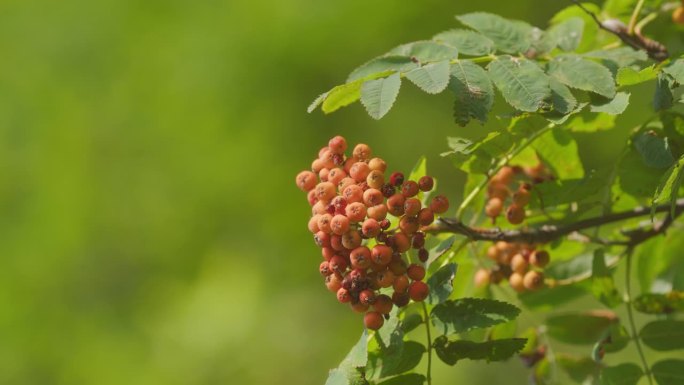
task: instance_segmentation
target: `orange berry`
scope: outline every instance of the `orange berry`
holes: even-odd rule
[[[361,162],[355,162],[351,167],[348,174],[358,182],[366,181],[366,179],[371,171],[367,163]]]
[[[421,201],[416,198],[409,198],[405,200],[404,205],[404,211],[405,215],[410,216],[417,216],[421,209]]]
[[[394,291],[400,293],[405,293],[407,290],[410,284],[408,277],[405,275],[400,275],[395,278],[393,285]]]
[[[371,148],[367,145],[362,143],[361,144],[357,144],[353,150],[352,155],[356,158],[361,161],[366,161],[370,159],[372,154]]]
[[[503,210],[503,202],[499,197],[494,197],[489,199],[486,205],[485,210],[486,215],[491,218],[495,218],[499,216]]]
[[[311,190],[316,186],[317,180],[316,176],[313,172],[309,171],[302,171],[297,175],[296,179],[296,183],[297,187],[301,189],[302,191],[307,192]]]
[[[515,254],[511,260],[511,269],[515,272],[522,274],[523,274],[527,271],[529,264],[522,254],[518,253],[519,254]]]
[[[381,191],[375,188],[370,188],[363,193],[363,201],[365,205],[369,207],[378,205],[384,203],[384,197]]]
[[[418,216],[418,221],[420,225],[425,226],[429,225],[434,222],[434,213],[428,208],[424,208],[419,211]]]
[[[367,185],[371,188],[380,189],[384,184],[384,175],[381,171],[377,170],[371,170],[367,176],[366,181]]]
[[[424,300],[428,297],[429,293],[429,288],[427,284],[421,281],[414,281],[409,285],[408,292],[409,296],[413,301],[420,302]]]
[[[346,216],[342,215],[335,215],[330,222],[330,226],[333,233],[337,235],[341,235],[345,233],[349,230],[350,226],[350,220]]]
[[[510,276],[509,279],[509,283],[512,288],[517,292],[522,292],[525,290],[524,279],[522,274],[513,272]]]
[[[439,195],[435,197],[431,200],[430,207],[429,207],[434,213],[439,214],[445,213],[448,209],[449,207],[449,203],[448,199],[444,196],[443,195]]]
[[[684,5],[678,7],[673,11],[672,15],[672,19],[674,23],[680,24],[684,24]]]
[[[388,198],[386,203],[387,207],[387,211],[394,216],[398,217],[404,214],[404,207],[405,199],[404,195],[400,194],[396,194]]]
[[[474,277],[474,281],[476,286],[478,287],[482,287],[488,285],[490,281],[490,274],[489,270],[485,269],[479,269],[476,273]]]
[[[385,219],[387,215],[388,209],[386,205],[384,204],[380,204],[375,206],[369,207],[367,209],[367,216],[378,221],[381,221]]]
[[[383,174],[385,172],[387,167],[386,163],[383,159],[379,158],[375,158],[371,159],[368,163],[370,169],[379,171]]]
[[[511,204],[506,211],[506,217],[509,222],[514,225],[521,224],[524,220],[526,215],[524,208],[515,204]]]
[[[426,274],[425,269],[424,267],[416,264],[412,264],[408,267],[407,272],[407,274],[412,280],[417,281],[422,281]]]
[[[330,139],[328,143],[328,146],[331,151],[336,154],[342,154],[346,151],[347,147],[347,143],[345,138],[341,136],[338,135]]]
[[[543,273],[535,271],[530,271],[525,274],[523,282],[526,289],[531,290],[536,290],[544,286],[544,278]]]
[[[366,313],[364,317],[364,324],[367,329],[376,330],[380,329],[384,323],[384,319],[381,313],[376,311],[372,311]]]

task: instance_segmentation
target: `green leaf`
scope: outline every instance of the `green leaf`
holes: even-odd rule
[[[586,356],[579,357],[561,353],[556,354],[556,362],[569,376],[573,380],[579,383],[583,382],[595,372],[598,366],[591,358]]]
[[[381,354],[373,357],[381,361],[380,368],[381,366],[380,375],[381,378],[404,373],[414,368],[419,364],[426,349],[422,344],[414,341],[405,341],[404,346],[400,354],[388,354],[390,355]]]
[[[454,94],[456,98],[454,106],[454,117],[456,122],[463,126],[469,122],[471,118],[477,119],[483,123],[487,121],[487,117],[492,107],[494,99],[494,93],[492,84],[486,71],[481,67],[469,61],[459,60],[451,66],[451,73],[449,87]]]
[[[471,30],[459,29],[453,29],[435,35],[432,39],[443,44],[456,48],[458,50],[459,54],[473,56],[483,56],[488,55],[494,52],[494,42],[480,33]]]
[[[684,84],[684,60],[678,59],[663,69],[663,72],[671,76],[676,82],[680,84]]]
[[[425,382],[426,378],[422,374],[412,373],[400,375],[378,383],[378,385],[421,385]]]
[[[426,300],[427,303],[432,304],[438,304],[442,303],[448,299],[453,290],[453,280],[456,274],[457,266],[455,263],[450,263],[444,266],[443,266],[428,278],[427,283],[430,289],[428,298]]]
[[[480,343],[466,340],[449,341],[446,336],[439,336],[435,340],[433,345],[438,357],[445,363],[449,365],[455,365],[458,361],[463,359],[494,361],[502,361],[506,360],[521,350],[525,345],[527,339],[521,338],[517,338],[494,340]]]
[[[603,104],[597,105],[591,105],[590,110],[597,113],[606,113],[612,115],[618,115],[624,112],[629,104],[630,94],[625,92],[618,92],[613,99]]]
[[[576,284],[574,285],[561,285],[556,287],[535,291],[522,293],[519,298],[526,307],[536,311],[551,311],[555,309],[560,305],[577,299],[587,294],[587,289],[581,284]]]
[[[400,74],[396,73],[388,77],[365,82],[361,88],[361,101],[370,116],[375,119],[380,119],[391,109],[398,95],[401,84],[401,79]]]
[[[660,73],[657,78],[656,87],[655,93],[653,99],[653,107],[655,111],[660,111],[668,109],[672,107],[674,102],[674,98],[672,89],[673,85],[672,80],[662,73]]]
[[[552,168],[554,175],[560,179],[578,179],[584,177],[584,170],[579,158],[578,149],[577,145],[573,137],[563,127],[555,127],[534,141],[532,147],[546,164]]]
[[[559,113],[564,115],[573,112],[577,106],[577,101],[576,99],[568,87],[556,80],[552,78],[550,80],[551,98],[553,109]]]
[[[684,175],[683,168],[684,170],[684,156],[672,165],[664,175],[653,196],[651,216],[653,218],[657,206],[669,201],[671,206],[671,215],[674,217],[678,193],[681,186]]]
[[[380,329],[376,331],[375,336],[379,341],[380,348],[382,355],[396,355],[401,354],[404,344],[403,338],[405,333],[402,325],[404,324],[399,319],[396,308],[394,308],[390,314],[390,317]]]
[[[549,75],[572,88],[593,92],[608,98],[613,98],[616,92],[615,85],[611,72],[604,66],[576,55],[562,55],[554,58],[548,65],[548,71]]]
[[[443,91],[448,86],[450,75],[450,65],[448,60],[427,64],[406,73],[406,77],[417,86],[429,94],[437,94]]]
[[[452,236],[440,242],[437,246],[430,250],[429,255],[428,261],[426,263],[426,267],[431,265],[432,263],[451,249],[456,239],[456,236]]]
[[[658,385],[680,385],[684,383],[684,360],[672,359],[667,359],[655,363],[652,367],[651,371]]]
[[[643,371],[640,366],[632,363],[624,363],[616,366],[603,368],[601,372],[601,385],[636,385],[643,375]]]
[[[412,314],[407,314],[401,322],[400,326],[404,334],[408,333],[413,330],[419,326],[424,322],[421,314],[414,313]]]
[[[667,351],[680,349],[684,349],[684,321],[672,320],[660,320],[648,323],[640,331],[639,336],[644,344],[652,349],[659,351]]]
[[[582,19],[584,22],[584,29],[580,43],[576,50],[577,52],[583,52],[594,47],[597,33],[599,29],[592,17],[575,5],[570,5],[555,14],[551,20],[551,24],[555,25],[576,17]],[[601,11],[596,4],[584,2],[583,5],[592,12],[599,14]]]
[[[488,38],[493,41],[498,50],[508,53],[524,53],[529,48],[530,44],[528,38],[529,26],[525,27],[517,23],[505,19],[497,15],[481,12],[477,12],[458,16],[455,17],[463,24],[478,31]]]
[[[456,59],[458,56],[458,50],[453,47],[433,41],[419,41],[401,45],[391,50],[387,55],[397,55],[410,58],[412,61],[416,60],[423,64],[433,62]]]
[[[646,166],[659,169],[669,168],[673,164],[675,160],[671,152],[667,138],[662,138],[652,131],[639,133],[633,140],[634,146],[641,156]]]
[[[610,326],[618,321],[617,315],[610,311],[594,311],[571,313],[557,315],[553,315],[547,318],[548,334],[559,341],[571,344],[592,344],[599,340]]]
[[[592,51],[582,54],[583,57],[598,59],[601,59],[604,65],[616,69],[629,66],[639,62],[642,62],[648,60],[648,56],[644,50],[636,50],[627,46],[614,49]]]
[[[594,252],[592,275],[592,291],[595,297],[607,306],[612,308],[617,306],[623,302],[614,282],[612,274],[605,261],[605,254],[603,249],[599,249]]]
[[[507,102],[515,108],[522,111],[534,112],[541,108],[544,104],[545,99],[551,96],[550,84],[548,76],[534,62],[521,58],[514,58],[508,55],[504,55],[491,62],[488,67],[489,75],[496,86],[501,92]]]
[[[447,301],[434,307],[431,313],[431,319],[436,328],[440,333],[445,334],[461,333],[478,328],[484,328],[507,322],[516,318],[520,314],[520,309],[512,305],[507,303],[489,299],[473,298],[463,298],[457,300]]]
[[[328,385],[350,385],[358,383],[361,378],[360,374],[357,368],[365,367],[368,361],[368,352],[367,345],[368,335],[365,329],[361,337],[345,358],[337,368],[330,371],[328,378],[325,384]]]
[[[597,341],[592,350],[592,355],[597,363],[598,362],[602,361],[604,354],[617,352],[625,348],[632,340],[626,329],[621,325],[616,323],[611,325],[606,331],[599,341]]]
[[[359,100],[361,96],[361,87],[364,81],[363,78],[355,81],[341,85],[335,87],[328,92],[326,97],[322,104],[322,111],[327,114],[335,111],[342,107],[344,107]]]
[[[676,227],[669,229],[665,236],[654,238],[641,245],[637,250],[635,255],[638,263],[635,270],[639,279],[642,292],[647,292],[651,291],[660,292],[664,292],[673,290],[684,290],[684,261],[681,257],[681,250],[684,249],[684,239],[683,232]],[[664,288],[655,286],[659,282],[665,282],[669,284]]]
[[[684,310],[684,293],[677,291],[672,291],[665,294],[649,293],[643,294],[637,297],[633,300],[633,307],[638,311],[647,314],[669,314]]]
[[[624,67],[619,69],[616,77],[617,83],[621,86],[629,86],[643,83],[657,78],[658,72],[655,65],[637,71],[631,67]]]
[[[583,19],[578,17],[572,17],[554,25],[548,29],[547,33],[549,37],[561,50],[568,51],[575,51],[581,42],[585,23]]]
[[[410,57],[400,56],[384,56],[373,59],[354,70],[348,77],[347,82],[352,82],[361,79],[365,79],[369,76],[374,74],[381,73],[388,75],[394,72],[405,72],[418,67],[418,64],[412,61]]]
[[[321,105],[328,96],[329,92],[325,92],[318,96],[307,108],[307,113],[311,113],[312,112]]]

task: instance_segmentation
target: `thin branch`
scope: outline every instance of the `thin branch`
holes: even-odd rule
[[[645,3],[645,0],[639,0],[639,1],[634,9],[632,14],[630,20],[628,28],[628,32],[630,35],[634,33],[636,24],[637,24],[638,18],[642,10]]]
[[[427,351],[428,357],[427,366],[426,379],[427,385],[432,385],[431,378],[432,351],[432,343],[430,325],[430,319],[428,310],[424,301],[422,304],[425,319],[424,321],[426,326],[427,340]]]
[[[423,229],[426,232],[434,234],[439,233],[453,233],[463,235],[474,241],[498,241],[532,243],[547,243],[559,238],[582,230],[644,216],[651,215],[651,207],[639,207],[632,210],[587,219],[565,225],[544,224],[539,227],[519,230],[481,229],[469,227],[458,220],[453,218],[441,218],[434,224]],[[676,217],[684,213],[684,199],[678,199],[675,206],[674,216],[669,215],[660,223],[647,230],[640,228],[630,232],[622,232],[629,239],[625,242],[620,242],[615,244],[630,245],[635,245],[664,232],[673,222]],[[668,203],[655,208],[656,213],[668,212],[672,209]]]
[[[633,339],[641,361],[644,372],[650,385],[653,385],[653,379],[641,345],[640,337],[638,335],[633,313],[633,307],[631,291],[631,279],[632,257],[634,249],[633,247],[629,247],[626,251],[626,266],[625,289],[625,301],[628,317],[631,337]]]

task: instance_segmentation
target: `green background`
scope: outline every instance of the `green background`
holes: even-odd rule
[[[351,68],[399,43],[426,38],[457,25],[452,15],[478,10],[495,12],[543,27],[554,12],[568,4],[561,1],[482,1],[478,2],[361,0],[331,1],[291,0],[244,1],[192,1],[74,0],[60,1],[4,0],[0,5],[0,374],[1,384],[323,384],[329,368],[335,367],[362,331],[361,317],[338,304],[325,289],[317,269],[321,257],[306,228],[309,209],[304,195],[294,187],[294,175],[308,166],[320,147],[333,135],[344,134],[351,143],[366,142],[396,170],[409,171],[420,155],[427,154],[430,173],[440,179],[440,191],[457,202],[463,180],[438,153],[447,150],[445,136],[478,136],[483,132],[477,123],[462,129],[452,123],[450,96],[425,96],[407,86],[393,111],[381,121],[372,121],[358,104],[330,116],[304,111],[314,96],[343,81]],[[467,378],[469,384],[524,383],[528,373],[517,359],[505,364],[463,363],[455,369],[437,365],[435,383],[450,383]]]

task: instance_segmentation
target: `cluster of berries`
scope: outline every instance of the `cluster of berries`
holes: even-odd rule
[[[423,207],[417,194],[433,190],[434,182],[430,176],[423,176],[417,181],[405,181],[403,173],[393,172],[387,180],[385,174],[387,166],[383,159],[372,156],[371,148],[365,144],[359,144],[354,147],[351,156],[344,156],[348,145],[343,137],[335,136],[319,151],[318,158],[313,161],[311,171],[301,171],[296,178],[296,184],[303,191],[308,193],[308,201],[312,208],[312,215],[307,226],[314,235],[314,241],[321,248],[323,259],[319,268],[328,289],[336,294],[339,302],[349,303],[354,311],[365,313],[364,322],[367,328],[376,330],[381,327],[394,305],[401,307],[406,306],[410,300],[421,301],[428,297],[429,291],[427,284],[423,282],[426,273],[423,264],[408,264],[403,255],[412,248],[417,250],[418,258],[423,263],[427,261],[429,253],[425,248],[425,233],[420,231],[420,227],[430,225],[437,215],[447,211],[449,204],[445,196],[435,196],[427,207]],[[392,229],[388,214],[399,218],[397,228]]]
[[[506,218],[510,224],[517,225],[522,223],[526,218],[525,207],[529,204],[531,197],[531,192],[533,184],[540,183],[552,177],[541,162],[537,166],[533,167],[524,168],[517,166],[504,166],[490,179],[488,187],[487,196],[488,200],[485,209],[486,215],[491,218],[494,224],[497,217],[505,211]],[[505,206],[508,201],[510,202],[506,208]]]
[[[544,276],[542,272],[533,268],[542,269],[547,266],[550,260],[550,256],[548,252],[543,250],[539,250],[533,245],[514,243],[508,243],[500,240],[488,248],[487,252],[487,256],[497,264],[491,269],[479,269],[475,276],[475,282],[477,286],[483,286],[490,283],[496,284],[500,283],[503,279],[508,279],[510,285],[516,292],[532,291],[536,290],[544,286]]]

